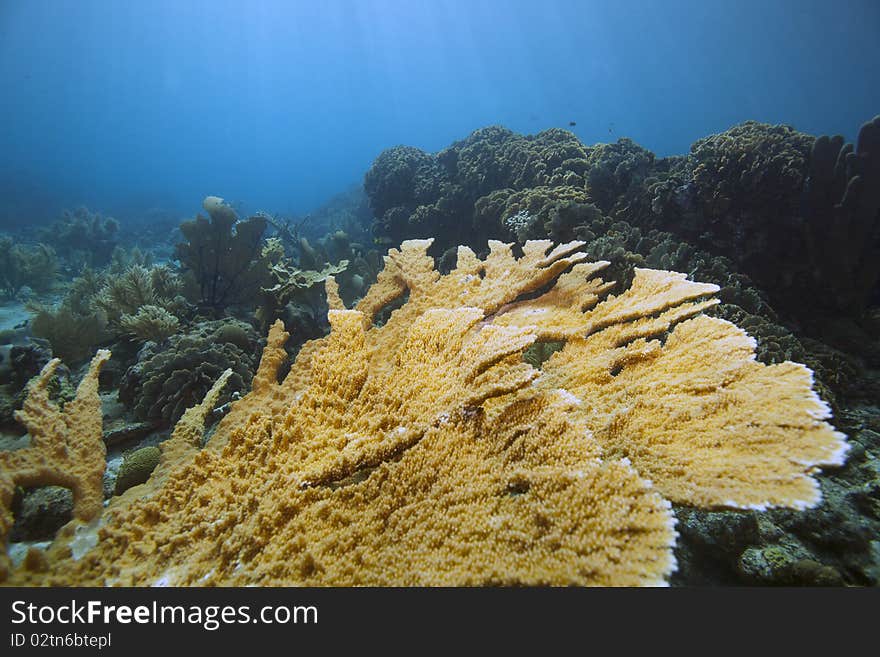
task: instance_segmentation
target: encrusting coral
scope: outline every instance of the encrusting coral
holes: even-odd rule
[[[663,583],[675,568],[672,500],[714,507],[807,507],[819,500],[813,476],[820,466],[840,464],[848,445],[825,421],[827,409],[810,389],[810,370],[793,362],[767,366],[755,361],[752,339],[728,322],[700,314],[714,304],[715,285],[692,282],[673,272],[638,269],[631,285],[618,295],[598,275],[608,263],[586,263],[578,241],[554,247],[549,240],[526,242],[518,259],[509,245],[491,241],[485,260],[460,246],[456,268],[442,276],[427,253],[432,240],[412,240],[389,252],[379,279],[352,311],[344,308],[334,281],[328,278],[330,335],[304,345],[287,375],[279,381],[288,336],[280,321],[274,324],[250,394],[235,403],[206,446],[198,449],[208,399],[174,431],[177,438],[148,482],[113,501],[102,519],[94,548],[73,554],[62,536],[49,550],[38,573],[26,566],[10,574],[12,584],[127,584],[482,585],[486,584],[635,585]],[[537,370],[523,360],[524,352],[537,341],[566,343]],[[408,293],[408,299],[380,327],[372,322],[387,304]]]

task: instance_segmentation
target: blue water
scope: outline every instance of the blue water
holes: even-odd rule
[[[81,204],[126,219],[155,207],[192,217],[206,194],[217,194],[255,210],[303,214],[358,180],[382,149],[402,143],[436,151],[477,128],[496,123],[526,133],[570,125],[586,144],[628,136],[660,155],[685,153],[692,141],[746,119],[787,123],[812,134],[839,133],[852,140],[862,122],[880,112],[880,3],[875,0],[568,0],[375,0],[269,1],[196,0],[0,0],[0,226],[54,219],[61,208]]]

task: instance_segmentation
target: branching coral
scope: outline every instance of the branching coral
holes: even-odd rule
[[[121,317],[119,323],[122,330],[139,340],[160,342],[177,333],[179,326],[178,318],[163,308],[153,305],[144,305],[138,309],[137,313],[133,315],[126,314]]]
[[[87,373],[79,385],[75,399],[66,404],[63,410],[50,400],[48,385],[61,360],[55,358],[45,366],[40,375],[29,385],[29,393],[22,410],[16,413],[17,418],[28,428],[31,438],[31,447],[9,452],[0,452],[0,541],[5,546],[7,534],[13,523],[10,507],[16,485],[27,487],[54,485],[70,488],[73,494],[75,519],[90,521],[101,513],[103,500],[102,477],[105,467],[105,449],[102,439],[101,402],[98,393],[98,375],[103,364],[110,356],[110,351],[102,350],[95,356]],[[8,567],[4,554],[0,559],[0,576]]]
[[[156,266],[149,269],[138,265],[133,265],[113,276],[105,276],[102,288],[90,299],[91,306],[101,311],[115,333],[144,341],[151,340],[159,342],[176,333],[180,325],[180,318],[190,314],[190,308],[182,295],[182,281],[176,273],[164,266]]]
[[[46,340],[51,344],[53,354],[71,364],[77,364],[86,361],[96,348],[107,336],[105,331],[106,323],[102,316],[93,312],[81,314],[73,309],[69,303],[63,303],[55,307],[35,305],[29,309],[35,314],[30,324],[33,335]]]
[[[60,255],[70,261],[91,266],[100,266],[109,263],[118,241],[119,222],[111,217],[104,217],[99,213],[93,213],[83,206],[71,211],[65,209],[62,219],[41,231],[42,239],[56,248]]]
[[[344,309],[332,281],[328,281],[331,334],[304,346],[284,381],[278,381],[287,335],[279,321],[274,325],[250,395],[235,403],[204,450],[196,449],[204,408],[198,411],[178,456],[163,453],[163,465],[140,492],[111,504],[96,547],[76,561],[55,548],[40,582],[56,584],[255,584],[418,585],[547,584],[636,585],[662,583],[673,569],[674,521],[669,500],[711,506],[804,508],[818,501],[814,475],[819,466],[841,463],[847,445],[824,420],[828,411],[811,390],[810,370],[793,362],[770,366],[755,362],[752,340],[733,324],[700,314],[714,304],[715,285],[690,282],[682,274],[642,269],[619,295],[598,275],[608,263],[586,263],[578,241],[553,248],[549,241],[526,242],[518,259],[509,245],[493,242],[485,260],[461,246],[455,269],[441,276],[427,253],[431,240],[417,240],[390,251],[378,281],[353,310]],[[523,361],[523,352],[537,341],[566,343],[538,371]],[[408,293],[408,300],[379,327],[371,322],[387,303]],[[14,582],[37,576],[17,570]]]
[[[0,238],[0,294],[10,298],[15,297],[26,285],[39,293],[48,290],[56,278],[58,266],[55,252],[51,247],[44,244],[39,244],[32,246],[26,246],[14,243],[11,237],[4,236]]]
[[[262,237],[267,225],[266,218],[256,215],[240,222],[233,209],[217,197],[210,196],[203,200],[203,206],[210,216],[210,221],[199,215],[195,220],[181,223],[180,230],[187,241],[177,245],[175,253],[183,268],[194,281],[196,291],[194,300],[207,310],[218,313],[228,306],[252,299],[259,293],[260,286],[266,282],[267,269],[261,257]]]

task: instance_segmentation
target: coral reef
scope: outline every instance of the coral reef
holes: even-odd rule
[[[79,207],[72,211],[64,210],[63,218],[40,231],[41,240],[54,247],[60,256],[67,261],[70,270],[78,272],[83,266],[98,267],[108,264],[118,243],[119,231],[119,222],[111,217],[104,217],[99,213],[94,213],[84,207]]]
[[[93,307],[102,311],[112,329],[121,334],[134,334],[142,339],[155,339],[147,336],[151,331],[155,334],[166,332],[165,338],[173,333],[178,322],[177,315],[184,316],[188,311],[186,302],[181,295],[183,284],[179,277],[169,267],[157,266],[148,269],[139,265],[133,265],[115,275],[105,276],[103,285],[91,301]]]
[[[675,569],[673,518],[668,500],[723,508],[810,507],[818,503],[817,467],[841,464],[848,445],[824,420],[829,412],[811,389],[810,370],[792,362],[766,366],[754,360],[754,342],[733,324],[701,313],[716,304],[717,285],[690,282],[681,274],[640,268],[621,292],[598,276],[608,262],[587,263],[579,241],[554,247],[549,240],[526,242],[518,259],[509,245],[491,241],[485,260],[461,246],[454,269],[442,276],[427,253],[431,240],[414,240],[390,251],[377,281],[352,311],[344,309],[333,279],[328,280],[330,336],[306,344],[282,381],[287,334],[279,321],[274,324],[250,393],[236,403],[201,450],[203,422],[230,373],[225,371],[202,405],[186,416],[163,449],[160,465],[144,486],[111,502],[89,550],[70,551],[74,522],[39,561],[40,573],[26,566],[11,573],[11,583],[78,584],[270,584],[403,585],[552,584],[634,585],[663,583]],[[536,370],[523,360],[523,352],[537,341],[566,343]],[[380,327],[372,320],[399,297],[407,298]]]
[[[107,337],[105,319],[95,312],[84,314],[77,313],[66,301],[55,307],[48,307],[37,304],[30,307],[34,315],[31,321],[31,329],[34,336],[47,340],[51,345],[53,354],[72,365],[84,362],[93,354],[95,350]]]
[[[516,189],[500,165],[490,129],[480,150],[495,153],[475,168],[476,178],[497,189],[467,196],[470,185],[457,179],[456,144],[448,150],[442,190],[426,204],[432,208],[449,207],[473,230],[461,238],[478,251],[485,236],[522,240],[544,237],[584,240],[591,259],[611,261],[605,274],[618,282],[617,293],[632,282],[636,268],[647,267],[686,272],[690,279],[716,283],[721,303],[705,312],[745,328],[756,341],[756,354],[761,363],[805,362],[815,371],[815,388],[842,423],[856,408],[878,424],[876,400],[880,394],[880,333],[876,306],[880,299],[877,271],[880,225],[878,221],[878,118],[863,124],[854,147],[839,137],[812,138],[789,127],[748,122],[696,142],[689,155],[657,159],[625,140],[609,145],[583,146],[570,184],[551,186],[538,178]],[[872,511],[871,480],[853,465],[831,471],[822,481],[827,490],[857,491],[863,502],[856,505],[842,494],[829,497],[819,508],[805,512],[803,525],[815,525],[817,533],[844,534],[834,549],[810,537],[804,529],[779,520],[773,532],[747,534],[739,512],[716,512],[717,522],[704,522],[705,512],[693,509],[694,529],[683,534],[679,555],[683,569],[673,582],[804,583],[832,567],[848,585],[880,582],[880,543],[867,543],[860,537],[880,530]],[[796,556],[797,569],[747,570],[743,549],[753,555],[773,546]],[[690,557],[715,543],[714,531],[742,532],[721,568]],[[401,226],[429,214],[401,187],[397,198],[410,200],[391,209]],[[445,273],[455,267],[455,249],[445,249],[438,268]],[[527,351],[527,360],[545,367],[545,346]],[[421,227],[427,233],[447,232],[441,215]],[[374,230],[383,235],[383,214],[377,212]],[[415,175],[412,188],[432,189]],[[847,431],[860,431],[860,425],[845,423]],[[371,202],[382,201],[368,186]],[[495,144],[506,140],[495,134]]]
[[[115,483],[115,494],[119,495],[132,487],[146,482],[159,463],[161,454],[160,448],[155,446],[147,446],[126,455],[118,471]]]
[[[398,235],[414,232],[407,227],[409,216],[417,207],[435,202],[442,188],[449,185],[446,173],[430,154],[413,147],[399,146],[382,152],[365,175],[364,187],[370,199],[370,206],[377,222],[373,233],[378,237],[388,237],[389,241]]]
[[[0,419],[7,420],[24,401],[23,385],[55,352],[76,370],[98,347],[112,344],[115,358],[103,372],[110,441],[137,433],[126,449],[148,446],[144,467],[123,468],[122,446],[115,447],[103,477],[104,497],[119,493],[98,523],[69,522],[46,553],[34,547],[9,576],[12,584],[703,584],[860,585],[880,583],[879,379],[880,355],[880,123],[880,116],[862,126],[856,144],[752,121],[697,141],[687,156],[659,158],[627,139],[587,147],[563,129],[525,137],[499,127],[485,128],[433,155],[404,146],[384,151],[364,178],[366,194],[296,219],[261,212],[245,221],[219,197],[204,199],[209,218],[185,222],[175,256],[182,268],[153,267],[149,254],[115,247],[100,259],[77,248],[62,252],[66,275],[95,259],[107,267],[81,270],[61,303],[46,294],[31,304],[37,316],[3,339]],[[65,489],[24,484],[0,500],[18,523],[3,530],[8,538],[47,538],[66,520]],[[28,257],[40,276],[53,248],[0,241],[0,276],[6,295],[24,298],[53,288],[53,274],[35,285],[27,281]],[[34,386],[64,414],[72,402],[69,373]],[[437,240],[409,240],[383,257],[368,246],[435,234]],[[22,342],[29,330],[50,340],[53,351]],[[26,455],[28,436],[12,436],[7,444]],[[259,337],[247,321],[270,333],[261,362]],[[76,230],[103,229],[84,211]],[[372,236],[358,222],[372,210]],[[175,421],[174,437],[154,447]]]
[[[627,210],[630,197],[637,194],[637,189],[649,175],[654,166],[654,154],[638,145],[628,138],[623,138],[612,144],[597,144],[590,148],[587,160],[588,164],[586,179],[591,198],[603,212],[617,215]]]
[[[824,136],[815,140],[811,151],[809,175],[806,184],[808,210],[805,217],[805,240],[812,268],[811,287],[824,292],[824,303],[849,314],[858,313],[867,307],[880,279],[880,115],[861,126],[855,150],[839,136],[831,138]]]
[[[438,256],[453,244],[466,243],[477,249],[488,239],[586,239],[577,229],[603,215],[647,232],[658,228],[711,255],[727,257],[736,273],[748,275],[779,311],[807,323],[817,313],[840,313],[859,322],[870,303],[880,299],[880,193],[880,117],[862,125],[855,149],[840,137],[816,139],[787,126],[748,121],[694,143],[688,156],[658,159],[628,139],[585,147],[572,134],[557,129],[525,137],[496,126],[480,130],[435,155],[402,146],[382,152],[365,176],[365,186],[375,217],[373,230],[378,239],[393,242],[426,234],[442,235],[434,246]],[[810,329],[821,336],[822,326]]]
[[[250,326],[234,320],[218,320],[211,322],[203,322],[182,333],[170,336],[162,346],[148,341],[138,355],[137,361],[125,373],[120,384],[119,400],[131,409],[136,419],[164,426],[174,424],[188,408],[201,400],[221,373],[227,369],[232,369],[233,373],[220,403],[225,403],[233,393],[241,393],[249,386],[255,369],[259,343],[256,333]]]
[[[589,168],[589,150],[581,144],[573,133],[558,129],[547,130],[532,136],[522,136],[499,126],[480,129],[434,156],[410,147],[398,147],[382,152],[365,176],[364,184],[375,218],[372,232],[380,241],[396,243],[401,240],[432,234],[439,235],[434,247],[439,254],[453,245],[484,243],[486,238],[507,236],[500,212],[486,224],[474,217],[474,207],[480,198],[499,190],[508,190],[507,194],[533,187],[585,187],[584,175]]]
[[[8,298],[15,298],[26,287],[37,292],[44,292],[50,289],[56,278],[58,267],[57,259],[54,250],[45,244],[30,246],[15,244],[12,238],[8,236],[0,236],[0,293]]]
[[[880,276],[880,194],[880,117],[861,126],[856,151],[839,136],[815,138],[783,125],[771,125],[748,121],[694,143],[687,158],[676,163],[675,170],[663,183],[652,182],[648,195],[654,194],[652,214],[641,213],[641,221],[676,232],[678,236],[712,252],[725,255],[769,293],[777,308],[806,319],[818,312],[841,312],[856,318],[866,309]]]
[[[796,131],[789,126],[764,124],[747,120],[722,133],[698,140],[692,146],[688,159],[691,172],[690,189],[701,209],[700,224],[692,228],[696,232],[710,232],[716,241],[712,242],[727,251],[734,246],[742,248],[741,235],[752,234],[748,246],[755,249],[754,237],[765,235],[766,225],[774,219],[784,219],[793,215],[796,211],[814,138]],[[732,214],[738,221],[727,221]]]
[[[472,221],[473,228],[464,239],[477,250],[485,236],[522,240],[549,237],[562,241],[577,239],[585,241],[591,257],[610,260],[612,278],[626,284],[636,265],[683,271],[696,278],[721,285],[719,316],[746,324],[758,343],[759,356],[765,363],[804,358],[804,350],[790,328],[794,325],[840,349],[868,350],[868,358],[880,363],[880,354],[856,323],[844,326],[847,317],[865,321],[854,294],[863,301],[878,292],[877,281],[870,274],[877,237],[858,240],[857,232],[837,231],[838,244],[821,263],[809,255],[809,234],[804,217],[817,212],[816,225],[835,226],[823,209],[840,200],[850,179],[856,191],[875,174],[872,122],[862,128],[858,160],[849,148],[841,148],[834,174],[809,175],[808,165],[821,159],[828,164],[831,154],[818,158],[815,150],[834,154],[841,140],[814,139],[787,127],[748,122],[697,142],[689,156],[657,159],[628,140],[580,148],[552,178],[556,186],[543,185],[551,178],[518,176],[518,182],[538,185],[515,190],[508,176],[514,165],[499,163],[499,157],[513,157],[532,139],[494,130],[479,131],[443,152],[447,162],[458,163],[458,152],[464,148],[492,154],[479,161],[492,175],[478,178],[479,166],[470,169],[486,188],[492,180],[503,186],[480,196],[459,197],[458,222]],[[859,216],[873,217],[873,196],[852,191],[850,205],[862,207]],[[858,265],[866,275],[862,282],[848,286],[846,273]],[[380,156],[367,178],[381,178],[385,166]],[[454,260],[454,249],[448,249],[440,270],[447,271]],[[372,202],[382,204],[381,192],[366,187]],[[417,206],[394,206],[410,214],[420,212]],[[442,223],[425,227],[428,232],[445,232]],[[577,171],[579,178],[566,180],[566,170]],[[822,393],[831,401],[835,394],[826,385]],[[835,314],[833,322],[823,321],[822,312]],[[418,176],[409,183],[420,186]],[[818,275],[833,268],[835,274]]]
[[[102,350],[93,358],[88,371],[78,386],[75,399],[67,403],[63,410],[49,399],[48,383],[61,361],[53,358],[30,385],[23,409],[16,414],[26,426],[32,439],[28,448],[0,452],[0,543],[5,545],[8,533],[13,525],[11,506],[16,486],[31,487],[53,485],[69,488],[73,495],[73,516],[79,520],[90,521],[101,513],[103,500],[102,477],[105,465],[105,448],[102,440],[101,403],[98,394],[98,376],[101,366],[110,356],[110,351]],[[5,552],[0,558],[0,577],[9,568],[8,558]]]
[[[574,238],[573,227],[588,223],[601,211],[591,201],[591,196],[585,189],[570,187],[537,187],[519,191],[508,189],[497,190],[478,199],[474,206],[474,220],[476,224],[486,227],[500,223],[504,228],[499,227],[494,233],[513,237],[519,242],[547,237],[560,241],[566,241]]]
[[[180,229],[186,241],[177,245],[175,255],[186,275],[191,279],[193,286],[192,300],[202,309],[218,315],[227,307],[239,303],[252,300],[257,297],[261,286],[267,283],[267,266],[261,259],[262,237],[268,223],[264,217],[256,216],[240,221],[233,209],[218,197],[209,196],[204,199],[203,206],[210,216],[210,220],[199,215],[196,219],[182,223]]]

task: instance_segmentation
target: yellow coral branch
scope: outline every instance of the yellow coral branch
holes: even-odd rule
[[[31,442],[29,447],[9,452],[0,452],[0,543],[4,544],[13,523],[11,504],[15,486],[31,487],[53,485],[68,487],[73,495],[73,516],[87,522],[101,513],[103,498],[102,478],[105,467],[106,450],[102,438],[101,400],[98,394],[98,377],[102,366],[110,357],[109,350],[100,350],[92,360],[87,372],[78,386],[75,398],[61,410],[49,397],[48,385],[61,361],[53,358],[28,386],[28,393],[22,409],[16,412],[16,417],[29,431]],[[9,564],[0,564],[0,571],[4,570]]]
[[[304,346],[283,382],[278,383],[287,335],[279,321],[272,328],[252,393],[235,403],[205,450],[197,450],[201,422],[179,424],[171,443],[186,452],[185,466],[169,470],[147,494],[122,498],[101,530],[102,542],[79,562],[52,563],[47,581],[55,583],[171,584],[442,585],[517,584],[629,585],[662,583],[674,569],[672,501],[710,506],[802,508],[818,501],[817,467],[842,462],[846,441],[824,421],[829,412],[812,391],[810,370],[792,362],[767,367],[754,361],[754,341],[734,325],[699,314],[715,303],[716,286],[694,282],[675,272],[637,270],[632,284],[617,296],[599,275],[608,263],[585,263],[577,242],[555,247],[548,241],[526,242],[518,259],[509,244],[491,242],[485,260],[461,246],[455,270],[441,276],[427,252],[432,240],[411,240],[390,251],[378,280],[353,311],[343,309],[329,280],[331,334]],[[523,361],[523,352],[538,340],[564,341],[564,346],[537,369]],[[380,327],[372,325],[376,314],[408,291],[409,297]]]

